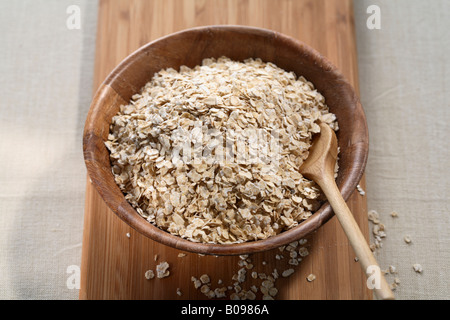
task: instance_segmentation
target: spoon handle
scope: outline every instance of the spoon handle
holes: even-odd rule
[[[326,196],[345,233],[347,236],[363,269],[363,270],[370,279],[367,280],[367,284],[369,288],[373,288],[378,298],[384,300],[392,300],[395,298],[392,291],[383,274],[373,254],[368,245],[366,240],[341,194],[336,184],[334,179],[330,177],[330,178],[322,180],[319,184]]]

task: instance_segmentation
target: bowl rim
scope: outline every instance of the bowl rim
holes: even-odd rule
[[[327,201],[307,219],[299,223],[296,227],[266,239],[239,243],[225,244],[194,242],[169,233],[159,228],[146,220],[126,201],[124,195],[121,202],[115,201],[108,190],[103,187],[105,180],[114,179],[111,172],[107,173],[98,167],[97,156],[89,145],[95,139],[100,139],[94,131],[93,123],[94,118],[99,116],[97,110],[102,100],[112,94],[120,96],[114,88],[113,83],[121,72],[127,68],[135,57],[145,53],[153,45],[168,38],[192,32],[210,32],[223,30],[228,31],[250,33],[261,36],[278,38],[311,57],[316,61],[320,63],[322,68],[333,74],[351,95],[363,129],[362,135],[356,146],[361,151],[356,153],[355,160],[347,174],[347,177],[339,187],[345,202],[350,197],[363,176],[368,157],[368,129],[365,114],[359,99],[353,87],[336,67],[325,57],[316,50],[303,42],[281,33],[268,29],[247,26],[233,25],[212,25],[191,28],[172,33],[154,40],[142,46],[123,59],[109,74],[97,90],[91,103],[87,117],[83,134],[83,150],[85,163],[89,177],[93,185],[107,205],[115,214],[131,227],[143,235],[153,240],[176,249],[195,253],[217,255],[238,255],[255,253],[276,248],[300,239],[315,231],[331,219],[335,215]]]

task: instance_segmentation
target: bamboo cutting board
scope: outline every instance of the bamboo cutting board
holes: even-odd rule
[[[96,89],[117,64],[129,54],[147,42],[180,30],[201,25],[224,24],[247,25],[275,30],[305,42],[329,58],[343,73],[359,93],[356,49],[353,16],[352,0],[135,0],[100,0],[94,84]],[[203,274],[209,274],[212,288],[233,285],[232,277],[238,270],[239,257],[225,257],[203,256],[187,252],[185,257],[178,257],[179,251],[157,243],[137,233],[110,211],[88,179],[86,193],[85,214],[82,257],[80,299],[208,299],[191,283],[191,276],[199,277]],[[307,249],[311,253],[295,267],[295,273],[287,278],[279,278],[276,282],[278,300],[319,299],[372,299],[372,293],[366,288],[366,279],[358,263],[354,261],[355,255],[335,216],[324,226],[308,237]],[[261,280],[250,277],[252,271],[271,274],[275,267],[280,273],[288,267],[288,254],[281,260],[274,259],[279,250],[275,249],[267,252],[255,254],[250,257],[254,266],[247,274],[247,280],[240,286],[247,291],[253,285],[260,286]],[[366,216],[366,199],[355,191],[347,203],[364,233],[368,239],[368,224]],[[147,280],[144,275],[148,269],[155,270],[157,264],[166,260],[170,266],[170,277]],[[313,273],[317,279],[309,283],[305,277]],[[364,177],[359,185],[365,188]],[[181,296],[177,294],[177,288],[182,292]]]

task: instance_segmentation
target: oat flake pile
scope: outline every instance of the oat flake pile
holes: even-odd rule
[[[217,59],[207,59],[193,69],[183,66],[179,70],[169,69],[158,72],[139,94],[134,95],[129,105],[121,106],[119,113],[113,117],[108,139],[105,143],[110,152],[110,157],[115,180],[131,205],[149,222],[170,233],[195,242],[214,243],[236,243],[267,238],[296,226],[319,208],[324,197],[316,184],[306,179],[297,171],[308,156],[312,135],[319,132],[318,121],[326,122],[336,131],[338,127],[335,115],[330,113],[323,97],[306,79],[287,72],[272,64],[253,59],[237,62],[224,57]]]

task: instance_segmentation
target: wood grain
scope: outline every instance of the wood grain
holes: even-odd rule
[[[218,24],[232,24],[256,26],[274,30],[304,41],[324,54],[339,67],[358,92],[356,54],[352,2],[344,0],[282,1],[259,0],[249,1],[210,1],[177,0],[131,1],[100,1],[95,73],[95,90],[112,69],[126,56],[149,41],[182,29],[203,25]],[[238,269],[238,257],[215,257],[190,254],[183,258],[177,258],[179,251],[152,241],[133,230],[110,211],[88,179],[86,194],[86,203],[82,258],[80,299],[204,299],[203,294],[193,288],[189,277],[209,273],[214,283],[220,278],[226,285],[232,283],[231,277]],[[277,281],[278,299],[370,299],[372,295],[365,285],[365,276],[354,259],[354,254],[339,224],[333,218],[309,238],[310,256],[303,260],[293,276]],[[260,272],[271,272],[275,266],[281,272],[285,267],[285,261],[275,261],[273,251],[252,255],[253,263]],[[366,205],[365,199],[355,192],[348,202],[349,206],[366,237],[368,228],[365,217]],[[145,270],[152,269],[161,261],[168,261],[171,266],[171,277],[164,279],[145,280]],[[312,272],[318,277],[314,282],[306,282],[305,277]],[[255,280],[246,282],[246,288],[259,282]],[[175,295],[178,287],[184,294],[180,297]],[[158,261],[153,260],[156,253],[159,257]],[[265,266],[261,265],[263,260],[269,263]],[[360,186],[365,187],[363,178]]]

